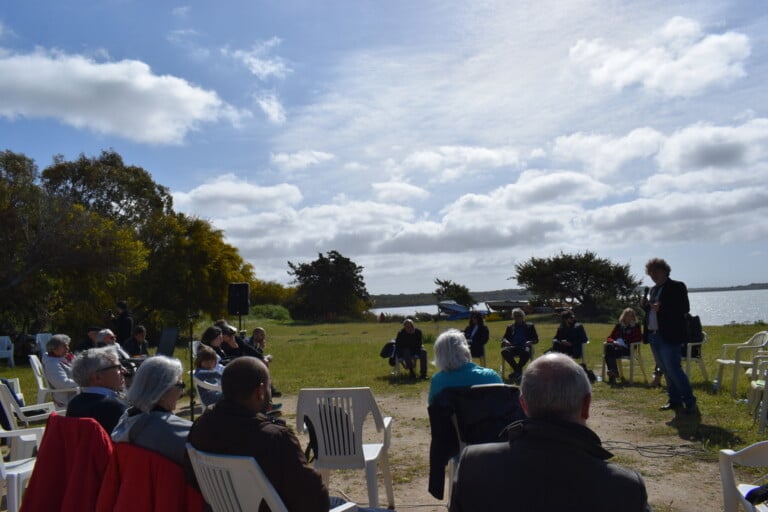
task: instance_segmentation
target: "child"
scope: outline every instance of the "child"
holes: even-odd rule
[[[207,407],[218,402],[222,394],[220,389],[221,385],[221,378],[224,367],[218,363],[218,357],[215,351],[206,345],[200,345],[197,351],[195,362],[194,378],[219,387],[219,390],[208,389],[197,385],[197,389],[201,402]]]

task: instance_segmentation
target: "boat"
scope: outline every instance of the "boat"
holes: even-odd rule
[[[467,319],[473,312],[477,312],[484,316],[488,314],[488,311],[484,311],[480,310],[474,311],[467,307],[457,303],[455,300],[443,300],[438,303],[439,314],[447,316],[447,320],[452,320]]]

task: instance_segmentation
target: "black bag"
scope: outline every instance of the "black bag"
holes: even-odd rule
[[[703,341],[703,334],[702,325],[699,316],[695,316],[690,314],[686,314],[687,337],[686,342],[681,347],[682,357],[687,357],[687,347],[688,343],[698,343]],[[701,357],[701,345],[692,347],[691,357],[697,358]]]

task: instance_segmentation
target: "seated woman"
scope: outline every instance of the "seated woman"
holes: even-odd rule
[[[158,453],[181,465],[184,459],[186,438],[192,423],[173,414],[178,401],[184,390],[185,385],[181,379],[183,371],[181,362],[177,359],[160,356],[154,356],[145,360],[137,370],[130,388],[126,396],[127,401],[132,405],[123,415],[112,433],[113,442],[129,442],[141,447]]]
[[[494,370],[482,367],[472,362],[470,350],[463,332],[454,329],[449,329],[441,334],[434,343],[435,365],[439,371],[432,376],[428,398],[428,404],[431,405],[435,396],[440,393],[443,389],[451,387],[463,387],[481,384],[503,383],[502,379]]]
[[[203,333],[201,340],[201,344],[210,347],[218,355],[219,361],[220,362],[227,357],[221,346],[223,342],[222,330],[218,327],[214,326],[209,326]]]
[[[577,359],[582,357],[583,345],[589,341],[583,325],[576,322],[575,316],[572,311],[566,310],[561,315],[561,323],[554,337],[553,342],[552,351],[565,353],[571,357]]]
[[[194,377],[207,383],[221,387],[221,379],[224,366],[218,363],[218,357],[213,349],[202,344],[198,349],[195,361]],[[205,388],[198,386],[197,391],[202,403],[207,407],[219,401],[222,395],[221,390],[214,390]]]
[[[484,323],[484,319],[482,314],[478,312],[471,312],[469,319],[469,325],[464,329],[464,334],[469,346],[472,358],[481,358],[485,365],[485,346],[489,339],[489,329]]]
[[[637,321],[635,311],[629,307],[623,310],[617,323],[608,337],[604,347],[604,358],[608,371],[609,383],[615,383],[619,374],[617,360],[618,358],[630,355],[630,343],[642,342],[642,334],[640,326]]]
[[[76,388],[77,384],[72,377],[72,369],[71,365],[73,357],[69,351],[70,337],[64,334],[55,334],[46,344],[46,349],[47,353],[42,356],[42,364],[45,377],[49,384],[53,388]],[[65,407],[69,401],[76,394],[73,392],[52,392],[53,400],[57,407]]]

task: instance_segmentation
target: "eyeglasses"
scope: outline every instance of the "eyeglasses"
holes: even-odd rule
[[[175,386],[176,387],[181,390],[183,391],[185,389],[185,385],[186,386],[184,381],[183,381],[176,383]]]
[[[119,364],[115,364],[115,365],[108,366],[97,370],[97,372],[101,372],[116,369],[121,369],[123,365]]]

